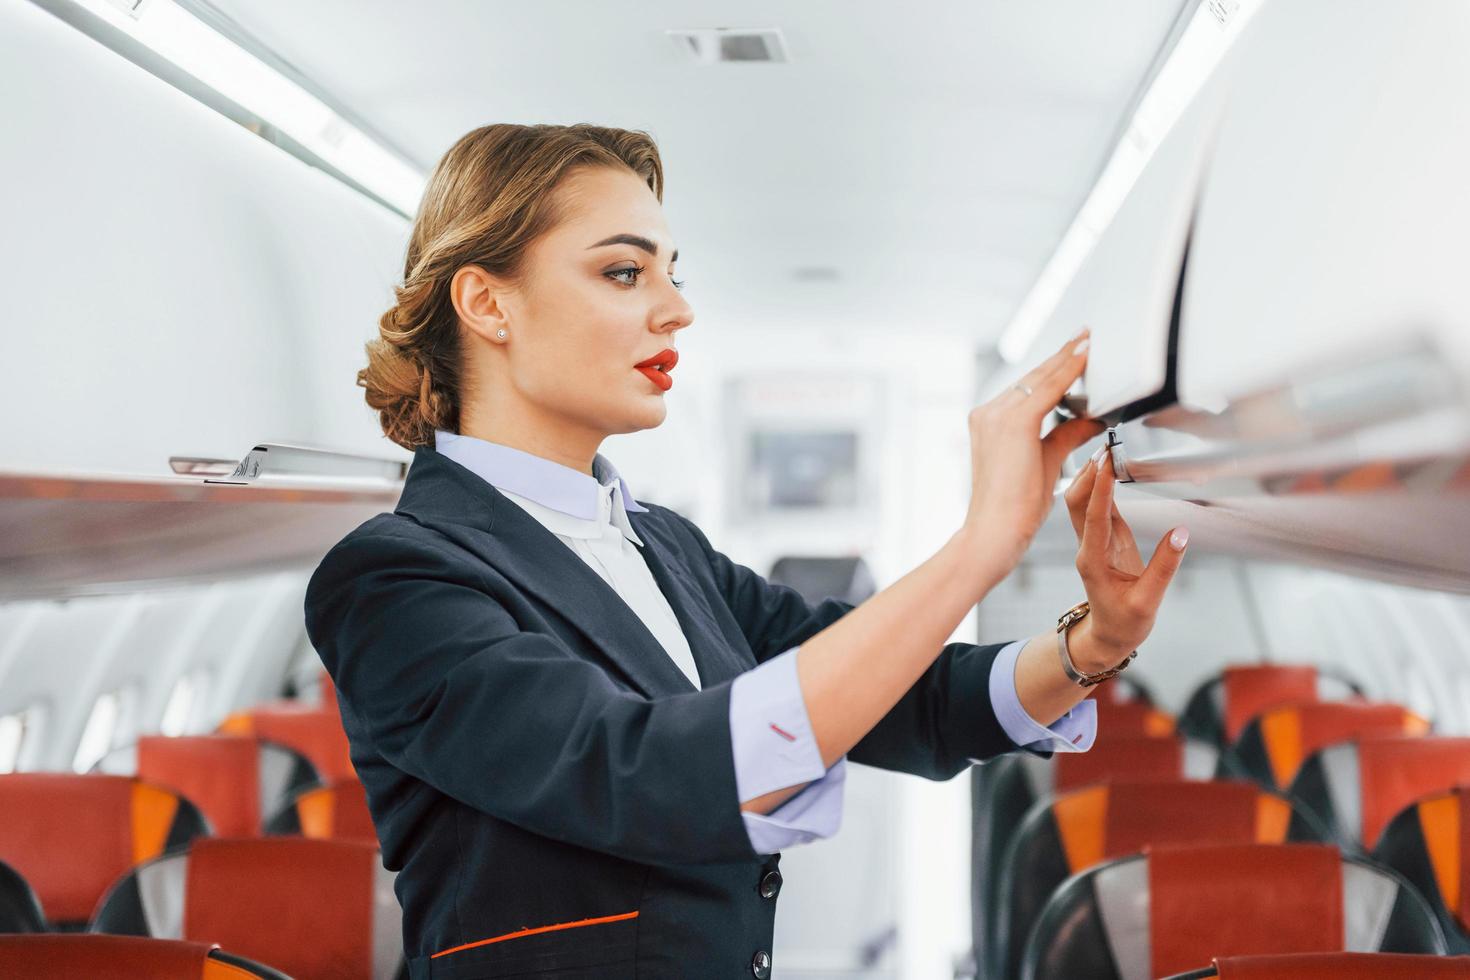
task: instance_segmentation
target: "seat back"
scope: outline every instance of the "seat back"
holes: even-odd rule
[[[1218,750],[1212,745],[1178,738],[1158,739],[1113,733],[1100,726],[1098,739],[1087,753],[1059,753],[1048,759],[1025,751],[1008,753],[972,768],[972,933],[976,963],[990,962],[991,933],[998,906],[998,890],[1002,860],[1014,832],[1036,801],[1056,793],[1107,780],[1209,779],[1217,766]]]
[[[265,817],[277,811],[304,788],[320,783],[315,769],[306,757],[296,750],[249,735],[205,735],[197,736],[145,736],[135,745],[112,751],[93,768],[108,773],[135,774],[153,783],[170,787],[193,801],[205,815],[215,835],[235,837],[259,835]]]
[[[1403,875],[1433,905],[1445,932],[1448,947],[1451,953],[1470,954],[1470,787],[1462,787],[1451,792],[1436,794],[1418,801],[1399,813],[1383,832],[1373,853],[1373,858]]]
[[[1390,735],[1424,736],[1430,730],[1427,720],[1398,704],[1361,701],[1338,702],[1322,701],[1269,709],[1248,722],[1239,739],[1224,752],[1225,771],[1254,779],[1270,787],[1284,790],[1290,786],[1305,759],[1312,754],[1332,744],[1367,736]]]
[[[1090,696],[1098,705],[1137,702],[1153,706],[1157,703],[1149,686],[1137,675],[1136,670],[1131,670],[1126,674],[1117,676],[1095,686]]]
[[[1159,738],[1142,735],[1109,734],[1098,739],[1089,751],[1078,753],[1059,753],[1052,758],[1053,771],[1050,788],[1056,792],[1063,792],[1106,780],[1149,781],[1189,778],[1209,779],[1214,770],[1219,753],[1212,746],[1175,737]]]
[[[1470,957],[1432,957],[1421,954],[1365,953],[1306,953],[1271,956],[1231,957],[1217,959],[1211,967],[1174,976],[1165,980],[1204,980],[1217,977],[1226,980],[1279,980],[1290,977],[1294,980],[1470,980]]]
[[[1175,720],[1171,715],[1143,701],[1097,700],[1098,731],[1108,733],[1109,737],[1129,735],[1165,738],[1174,736],[1176,732]]]
[[[1000,867],[1001,881],[994,924],[990,976],[1018,976],[1027,936],[1049,897],[1068,877],[1108,860],[1163,845],[1209,843],[1283,843],[1287,841],[1319,841],[1321,833],[1284,798],[1246,782],[1120,782],[1097,784],[1037,802],[1018,829]]]
[[[129,868],[208,832],[205,821],[195,806],[174,791],[130,777],[99,774],[37,773],[0,774],[0,858],[22,875],[34,891],[48,922],[59,928],[85,924],[105,890]]]
[[[266,833],[272,835],[299,835],[314,839],[356,840],[379,846],[362,783],[356,780],[339,780],[327,786],[309,788],[298,795],[267,822]]]
[[[1429,906],[1399,875],[1355,858],[1344,859],[1334,846],[1313,844],[1251,845],[1160,847],[1150,853],[1109,861],[1071,879],[1050,899],[1028,941],[1022,977],[1050,979],[1117,975],[1122,980],[1149,978],[1195,969],[1215,957],[1354,950],[1443,954],[1444,942]]]
[[[877,591],[876,581],[866,561],[861,556],[781,556],[774,562],[767,577],[769,582],[794,588],[810,604],[817,605],[829,597],[854,605],[862,603]]]
[[[278,702],[229,715],[218,727],[220,734],[254,735],[273,743],[286,746],[304,755],[311,763],[322,780],[355,779],[356,773],[349,758],[349,744],[336,707],[328,710],[321,706]]]
[[[377,848],[360,842],[281,837],[253,839],[201,839],[186,852],[149,861],[123,878],[107,895],[93,922],[93,931],[215,943],[299,977],[326,976],[367,980],[393,980],[403,967],[401,913],[393,889],[394,874],[383,869]]]
[[[1255,664],[1233,666],[1206,680],[1192,693],[1178,722],[1180,733],[1222,746],[1235,742],[1251,718],[1271,708],[1296,703],[1329,700],[1342,700],[1362,694],[1361,687],[1343,675],[1311,665]]]
[[[0,936],[0,976],[33,978],[39,980],[81,977],[146,977],[152,980],[291,980],[285,974],[264,965],[214,949],[210,945],[130,936],[49,934],[21,936]]]
[[[46,929],[45,918],[36,895],[24,877],[9,865],[0,860],[0,933],[24,933],[41,932]]]
[[[1321,819],[1341,846],[1366,851],[1374,849],[1384,828],[1395,815],[1422,797],[1470,783],[1470,738],[1378,736],[1328,747],[1312,755],[1304,762],[1288,792]]]

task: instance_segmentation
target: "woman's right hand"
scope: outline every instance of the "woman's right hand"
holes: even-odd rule
[[[1069,420],[1053,429],[1044,439],[1040,434],[1042,422],[1087,366],[1088,331],[1084,330],[1015,384],[968,414],[972,457],[972,494],[962,534],[974,544],[984,578],[992,583],[1005,576],[1018,563],[1053,505],[1053,496],[1063,458],[1106,428],[1100,422],[1082,419]]]

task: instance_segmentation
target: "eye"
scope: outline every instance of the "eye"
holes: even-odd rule
[[[635,267],[613,270],[603,274],[607,277],[613,279],[625,285],[630,286],[636,285],[637,278],[645,271],[644,266],[635,266]],[[629,276],[632,278],[626,279],[620,279],[619,276]]]
[[[677,290],[678,289],[682,290],[686,284],[688,280],[670,280]]]

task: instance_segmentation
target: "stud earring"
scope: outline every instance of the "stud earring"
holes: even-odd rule
[[[506,329],[499,329],[497,332],[497,337],[502,340],[506,338],[507,334]]]

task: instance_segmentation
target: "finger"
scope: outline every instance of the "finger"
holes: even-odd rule
[[[1070,351],[1089,335],[1089,329],[1085,328],[1082,332],[1066,341],[1057,351],[1026,374],[1016,383],[1033,389],[1033,396],[1026,396],[1014,386],[1010,389],[1025,397],[1033,397],[1038,384],[1044,379],[1059,365],[1070,359]]]
[[[1111,539],[1111,524],[1110,515],[1114,477],[1110,452],[1104,452],[1095,468],[1097,472],[1086,507],[1080,550],[1085,560],[1098,568],[1106,561],[1107,550]]]
[[[1042,455],[1043,473],[1049,478],[1048,487],[1054,486],[1062,461],[1069,455],[1088,441],[1106,430],[1102,423],[1085,419],[1072,419],[1057,426],[1042,439]]]
[[[1140,604],[1148,609],[1151,615],[1156,612],[1170,583],[1181,564],[1188,541],[1188,529],[1182,526],[1173,529],[1161,539],[1148,565],[1134,586]]]
[[[1101,449],[1087,460],[1065,492],[1064,497],[1073,527],[1080,541],[1085,521],[1086,508],[1097,474],[1097,462],[1103,450]]]
[[[1028,406],[1038,410],[1043,414],[1059,403],[1065,393],[1085,371],[1090,338],[1085,336],[1065,352],[1063,357],[1050,364],[1050,370],[1031,386],[1035,393],[1027,402]]]

